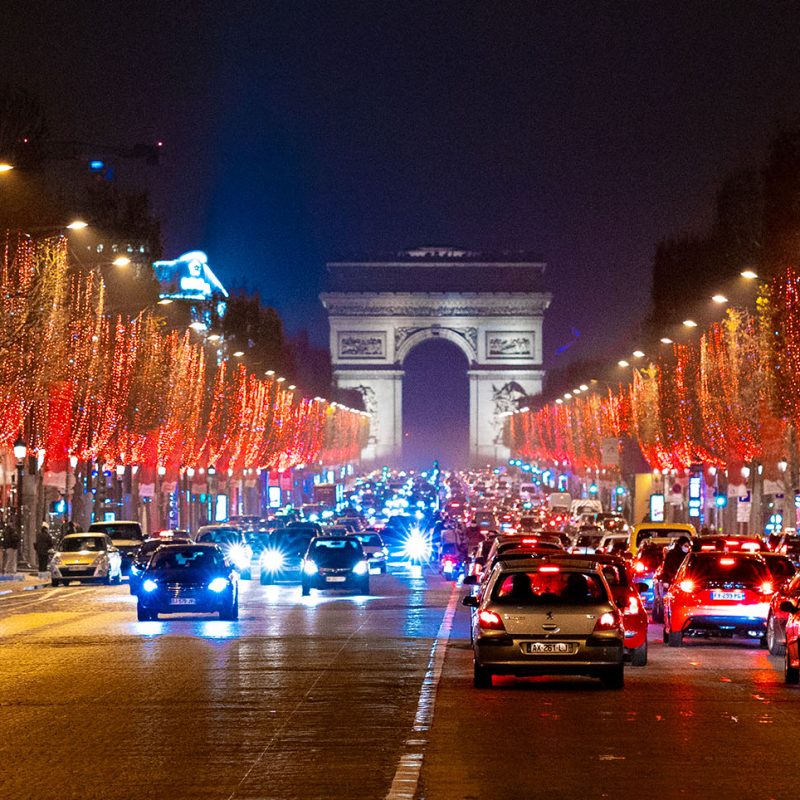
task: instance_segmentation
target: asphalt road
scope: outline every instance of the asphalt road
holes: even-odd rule
[[[598,798],[602,797],[787,799],[796,795],[794,771],[800,727],[800,691],[784,687],[779,660],[752,646],[721,643],[690,643],[682,649],[666,649],[654,627],[649,666],[627,671],[624,691],[604,691],[591,679],[498,679],[493,690],[473,690],[466,613],[451,585],[427,573],[422,579],[403,572],[372,578],[372,598],[335,594],[300,598],[299,587],[244,585],[239,623],[192,616],[138,624],[127,587],[68,587],[0,599],[0,793],[3,798],[159,799],[206,798],[426,798]]]

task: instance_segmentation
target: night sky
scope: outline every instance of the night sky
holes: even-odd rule
[[[712,212],[714,190],[727,171],[760,160],[778,122],[800,120],[800,3],[652,3],[280,2],[28,2],[5,3],[0,64],[3,74],[40,94],[52,110],[53,128],[80,139],[121,144],[164,139],[164,164],[146,173],[165,227],[167,256],[202,247],[226,285],[260,290],[264,299],[276,305],[293,332],[307,326],[316,342],[327,341],[327,323],[317,298],[326,259],[343,252],[397,249],[422,244],[531,249],[549,262],[549,284],[556,297],[545,328],[547,364],[629,349],[648,302],[650,261],[657,241],[666,234],[703,229]],[[574,339],[573,328],[581,335],[560,357],[554,350]]]

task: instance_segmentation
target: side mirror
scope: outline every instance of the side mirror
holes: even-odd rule
[[[477,585],[478,581],[477,576],[473,575],[466,575],[463,580],[463,585],[472,586]]]
[[[462,605],[473,608],[477,608],[478,604],[478,598],[473,595],[466,595],[462,601]]]
[[[791,614],[796,612],[798,609],[794,602],[790,600],[785,600],[781,602],[779,607],[781,611]]]
[[[651,589],[650,588],[647,583],[642,582],[638,582],[636,585],[637,590],[641,593],[645,593],[649,591]]]

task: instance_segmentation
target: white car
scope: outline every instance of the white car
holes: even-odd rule
[[[64,536],[54,553],[50,563],[51,582],[54,587],[60,584],[68,585],[72,580],[110,583],[120,583],[122,578],[122,557],[109,536],[103,533],[77,533]]]

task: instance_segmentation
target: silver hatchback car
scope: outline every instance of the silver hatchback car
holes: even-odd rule
[[[462,602],[473,608],[472,631],[474,662],[474,684],[476,688],[490,688],[494,674],[507,674],[521,676],[547,674],[574,674],[598,677],[606,688],[620,689],[624,683],[624,633],[622,615],[602,574],[591,561],[559,561],[553,557],[526,561],[498,561],[488,580],[482,587],[481,596],[469,595]]]

